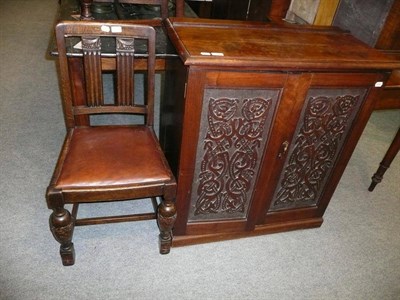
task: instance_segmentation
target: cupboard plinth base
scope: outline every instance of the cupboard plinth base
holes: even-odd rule
[[[253,231],[232,232],[197,235],[192,235],[174,236],[173,241],[173,247],[178,247],[198,244],[222,241],[256,236],[275,233],[297,230],[303,229],[307,229],[316,228],[321,226],[323,222],[323,218],[311,218],[313,219],[297,220],[286,222],[270,224],[257,225]]]

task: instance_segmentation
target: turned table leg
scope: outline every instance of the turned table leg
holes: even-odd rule
[[[93,19],[91,11],[91,7],[93,0],[81,0],[81,19],[84,20],[91,20]]]
[[[372,176],[372,181],[368,189],[369,191],[373,191],[376,185],[382,181],[383,177],[384,174],[399,151],[400,147],[400,127],[394,139],[386,153],[376,173]]]

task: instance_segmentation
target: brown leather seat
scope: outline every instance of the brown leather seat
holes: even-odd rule
[[[156,138],[150,129],[142,126],[135,127],[98,127],[78,128],[74,129],[65,146],[67,152],[65,160],[61,162],[62,168],[58,179],[54,186],[56,189],[79,188],[86,187],[92,189],[97,187],[133,185],[148,182],[163,182],[167,181],[172,177],[169,168],[161,158],[160,151]]]
[[[63,104],[67,133],[54,173],[46,194],[48,207],[53,210],[50,219],[50,228],[55,238],[60,244],[60,254],[64,265],[74,265],[75,258],[72,238],[75,225],[84,225],[157,219],[160,231],[160,253],[165,254],[169,252],[172,242],[172,230],[176,217],[175,201],[176,182],[160,146],[153,128],[154,113],[155,31],[151,26],[137,25],[126,22],[104,22],[65,21],[56,26],[57,47],[59,52],[60,75],[63,99]],[[151,198],[155,212],[117,216],[104,216],[92,218],[77,219],[79,203],[107,202],[138,199]],[[135,102],[134,95],[135,49],[138,39],[141,52],[144,46],[147,51],[138,55],[143,60],[146,56],[145,97],[144,104]],[[89,115],[114,113],[139,115],[144,121],[143,125],[134,124],[91,126]],[[104,100],[102,68],[103,57],[109,64],[112,59],[116,67],[115,100],[110,104]],[[102,56],[102,40],[106,36],[106,43],[115,38],[115,55],[110,59],[110,52]],[[81,42],[82,51],[72,50],[67,46]],[[64,204],[73,204],[72,213],[65,208]],[[155,197],[160,197],[161,201],[159,205]]]

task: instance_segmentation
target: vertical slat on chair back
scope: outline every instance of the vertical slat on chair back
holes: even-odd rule
[[[104,104],[103,87],[102,77],[101,56],[101,46],[100,37],[82,37],[82,47],[84,63],[84,73],[86,81],[86,98],[88,106],[100,106]]]
[[[117,38],[116,41],[117,67],[117,97],[116,102],[117,100],[118,105],[133,105],[134,87],[133,64],[134,66],[134,39]]]
[[[147,125],[153,126],[154,118],[154,88],[155,66],[155,31],[151,26],[132,24],[125,22],[99,22],[65,21],[56,26],[57,45],[59,54],[60,70],[64,112],[67,128],[75,127],[75,116],[107,113],[125,113],[145,115]],[[85,82],[79,83],[86,87],[86,105],[74,105],[72,89],[77,83],[72,84],[70,70],[68,65],[66,38],[77,37],[81,38]],[[116,93],[114,104],[105,104],[103,93],[101,39],[103,37],[115,37],[116,81]],[[147,39],[147,75],[145,103],[140,105],[135,102],[134,95],[134,83],[135,39]]]

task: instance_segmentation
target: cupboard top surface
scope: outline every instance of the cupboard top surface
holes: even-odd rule
[[[169,36],[184,63],[188,65],[243,67],[270,69],[300,70],[321,69],[391,70],[400,67],[400,62],[370,47],[353,37],[350,33],[334,27],[285,25],[280,25],[269,23],[182,18],[170,18],[165,21],[166,28]]]

